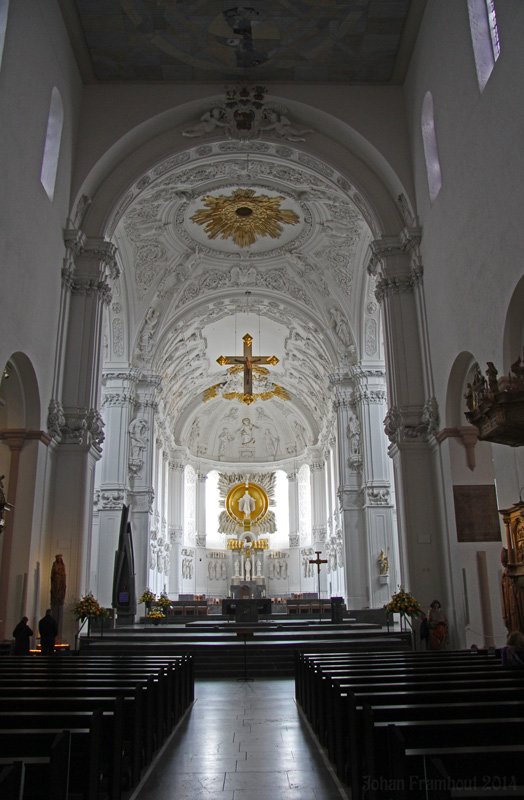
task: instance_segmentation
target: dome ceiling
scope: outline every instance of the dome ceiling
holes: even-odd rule
[[[109,226],[118,249],[122,274],[110,312],[106,365],[127,359],[143,372],[161,376],[158,418],[165,434],[176,447],[186,448],[193,456],[220,463],[278,463],[304,454],[308,447],[327,444],[333,420],[331,375],[345,371],[358,357],[363,313],[377,314],[376,306],[361,311],[365,277],[358,265],[370,235],[365,206],[355,189],[332,168],[292,147],[264,141],[238,142],[203,143],[159,163],[136,181],[115,211]],[[241,189],[244,195],[240,208],[252,205],[258,215],[254,243],[243,246],[231,236],[210,238],[204,225],[197,222],[199,213],[229,204]],[[253,337],[253,355],[275,356],[279,363],[261,365],[254,371],[253,392],[255,401],[248,405],[238,400],[243,395],[243,371],[216,362],[220,356],[242,356],[244,334]],[[273,236],[262,233],[276,207],[284,216]],[[241,224],[251,216],[244,210],[239,217]],[[126,336],[114,337],[115,330],[126,330]]]

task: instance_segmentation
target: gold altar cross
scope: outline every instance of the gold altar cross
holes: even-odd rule
[[[242,356],[220,356],[216,361],[222,366],[229,364],[240,364],[243,366],[244,380],[244,394],[242,400],[248,405],[253,402],[252,369],[252,365],[263,363],[275,366],[280,360],[274,356],[252,356],[252,338],[250,334],[246,334],[243,338],[244,346]]]
[[[328,563],[327,559],[320,559],[320,557],[321,551],[315,551],[318,558],[314,559],[309,559],[309,563],[316,564],[317,566],[317,571],[319,575],[320,573],[320,565]]]

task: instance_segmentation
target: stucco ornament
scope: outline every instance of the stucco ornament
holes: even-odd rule
[[[284,229],[280,223],[295,225],[299,222],[299,217],[293,210],[280,209],[280,203],[286,198],[282,196],[272,197],[263,194],[257,195],[253,189],[237,189],[229,196],[222,195],[215,197],[208,195],[203,198],[204,205],[208,208],[198,210],[190,219],[196,223],[203,226],[209,239],[213,240],[220,236],[224,240],[230,238],[241,248],[254,244],[258,238],[268,235],[272,238],[279,238]]]

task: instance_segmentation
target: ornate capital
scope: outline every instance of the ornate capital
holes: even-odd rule
[[[136,398],[134,394],[127,393],[126,391],[118,392],[103,391],[102,393],[101,404],[102,408],[109,407],[124,407],[130,405],[134,405],[136,402]]]
[[[408,277],[402,278],[395,277],[389,278],[382,278],[377,283],[375,294],[377,301],[381,303],[386,295],[413,292],[416,287],[420,285],[422,274],[422,268],[420,265],[420,269],[416,272],[412,272]]]
[[[180,526],[169,526],[169,538],[171,545],[177,544],[181,544],[183,540],[183,528]]]
[[[151,487],[141,490],[136,490],[129,493],[129,501],[133,512],[146,512],[151,514],[155,495],[153,488]]]
[[[94,504],[95,510],[101,511],[110,510],[117,510],[122,508],[122,506],[126,501],[126,494],[124,489],[101,489],[96,490],[94,496]]]
[[[399,444],[418,441],[423,442],[428,442],[430,438],[436,436],[439,428],[439,414],[437,400],[433,397],[427,400],[423,407],[404,409],[394,407],[390,408],[384,420],[384,429],[391,443]]]
[[[377,282],[375,290],[375,298],[381,303],[387,294],[413,291],[421,282],[423,271],[420,253],[421,230],[415,227],[403,229],[398,237],[388,236],[375,240],[370,244],[371,256],[368,266],[368,273],[375,277],[381,273],[381,278]]]
[[[404,247],[399,237],[393,236],[384,236],[379,239],[373,240],[370,244],[371,257],[367,267],[368,274],[371,276],[376,276],[380,269],[385,272],[385,262],[394,258],[399,258],[404,256]]]
[[[56,439],[61,439],[62,443],[93,446],[100,454],[102,450],[101,446],[105,438],[104,431],[104,421],[97,409],[73,408],[64,409],[59,401],[52,399],[49,406],[47,423],[49,435]]]
[[[110,282],[116,280],[120,273],[116,260],[116,246],[103,239],[89,239],[79,231],[74,229],[65,231],[66,254],[62,271],[63,282],[72,293],[87,295],[98,294],[103,302],[107,304],[111,302],[111,293]]]
[[[383,487],[367,487],[363,488],[364,501],[369,505],[390,505],[390,488],[385,486]]]
[[[327,526],[315,526],[312,530],[312,538],[313,542],[325,542],[327,538]]]

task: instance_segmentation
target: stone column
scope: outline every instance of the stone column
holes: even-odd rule
[[[336,392],[335,406],[337,418],[337,447],[339,483],[337,492],[340,508],[340,521],[342,542],[345,550],[346,595],[349,608],[362,608],[370,605],[369,590],[366,525],[361,501],[362,467],[360,444],[357,452],[352,452],[353,442],[352,435],[356,420],[360,424],[353,411],[353,392],[351,376],[338,374],[330,377]],[[337,537],[337,529],[332,536]]]
[[[48,432],[55,440],[52,457],[53,485],[50,508],[51,549],[59,546],[58,552],[63,552],[67,569],[68,598],[79,597],[90,589],[89,558],[91,538],[95,464],[101,458],[104,423],[98,410],[103,313],[104,307],[111,299],[110,282],[118,278],[114,245],[99,239],[88,239],[77,231],[66,233],[67,253],[62,274],[64,285],[69,295],[68,314],[64,305],[63,325],[68,329],[66,335],[61,337],[61,349],[55,383],[55,396],[50,403],[48,421]],[[76,624],[68,615],[64,622],[64,640],[73,643]]]
[[[356,419],[360,421],[358,428],[354,423],[350,436],[350,450],[354,459],[359,462],[362,473],[361,503],[364,509],[370,603],[371,607],[380,607],[388,601],[400,582],[400,571],[398,567],[398,552],[392,486],[392,469],[387,453],[387,439],[383,430],[383,420],[387,410],[386,397],[385,370],[377,364],[369,363],[352,367],[350,371],[353,385],[352,409]],[[388,573],[380,574],[379,556],[382,550],[388,559]]]
[[[101,406],[105,427],[105,452],[97,470],[97,485],[95,493],[94,532],[91,552],[90,583],[99,602],[106,607],[111,607],[114,557],[118,544],[122,507],[128,502],[127,495],[129,487],[129,470],[134,458],[137,460],[146,445],[138,443],[138,433],[133,437],[130,428],[136,405],[136,386],[141,374],[138,370],[122,368],[117,371],[106,369],[102,376],[102,387]]]
[[[181,592],[182,566],[181,550],[183,541],[184,503],[184,465],[182,460],[178,460],[177,453],[171,459],[169,463],[168,492],[168,531],[171,548],[170,555],[169,588],[170,595],[174,593],[178,594]]]
[[[321,551],[321,558],[326,558],[325,551],[327,536],[326,488],[325,464],[321,452],[316,452],[317,460],[313,461],[310,466],[311,481],[312,515],[312,542],[314,551]],[[320,590],[322,598],[327,596],[327,580],[328,564],[321,565],[320,574]],[[319,587],[317,579],[315,588]],[[316,576],[316,566],[315,568],[315,578]]]
[[[205,502],[205,486],[207,478],[206,474],[197,471],[196,500],[196,523],[195,542],[196,546],[195,565],[195,590],[197,594],[205,594],[207,583],[206,548],[206,525]]]
[[[9,638],[14,625],[18,623],[22,614],[27,615],[31,625],[37,621],[32,619],[31,609],[39,607],[38,586],[28,582],[28,578],[33,576],[32,572],[41,557],[39,537],[32,541],[34,503],[29,495],[34,485],[34,476],[37,471],[40,452],[44,457],[44,449],[50,445],[50,438],[45,432],[23,429],[2,429],[0,433],[0,439],[10,450],[9,472],[6,479],[5,493],[7,501],[13,508],[5,513],[5,523],[0,540],[1,551],[0,574],[0,638]],[[49,582],[46,586],[45,603],[50,604]]]
[[[298,474],[295,468],[292,472],[287,473],[288,485],[288,497],[289,519],[289,548],[298,547],[300,543],[299,528],[298,495]]]
[[[388,391],[390,407],[385,420],[385,431],[390,441],[389,454],[393,460],[398,514],[401,577],[403,583],[426,608],[434,597],[443,597],[448,610],[454,606],[448,573],[445,567],[447,545],[443,521],[440,517],[439,502],[441,491],[437,467],[435,435],[438,430],[438,409],[432,390],[426,331],[421,262],[418,247],[420,236],[419,230],[407,230],[399,237],[384,237],[371,243],[372,258],[367,271],[379,277],[376,286],[376,298],[382,305],[384,318]]]
[[[161,382],[160,376],[142,374],[137,384],[136,395],[135,418],[130,422],[129,482],[130,486],[129,491],[130,519],[132,527],[135,562],[135,574],[137,597],[150,583],[150,532],[152,527],[154,498],[153,467],[155,436],[155,415],[157,408],[157,395]],[[140,443],[134,438],[139,435]]]

